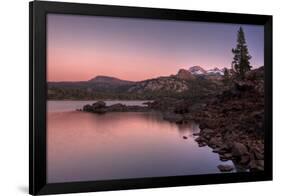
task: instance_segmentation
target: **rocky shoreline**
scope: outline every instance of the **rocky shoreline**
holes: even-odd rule
[[[208,146],[213,149],[213,153],[218,153],[221,161],[233,160],[234,165],[244,170],[255,171],[264,171],[264,87],[263,78],[264,70],[261,68],[247,73],[244,80],[232,80],[231,84],[225,90],[214,95],[207,96],[193,100],[170,98],[163,98],[145,103],[147,106],[127,106],[123,104],[115,104],[110,106],[106,106],[105,102],[100,101],[90,105],[85,105],[82,110],[86,112],[100,113],[113,112],[146,112],[154,110],[161,111],[163,115],[163,119],[172,122],[180,124],[187,123],[192,120],[198,123],[200,128],[200,132],[193,135],[197,138],[194,140],[198,143],[199,147]],[[222,164],[217,167],[222,172],[228,172],[235,169],[230,165]]]
[[[205,108],[191,115],[194,120],[199,123],[200,133],[196,140],[199,145],[207,145],[211,147],[213,151],[219,154],[221,160],[231,160],[243,168],[248,169],[251,171],[264,171],[264,94],[263,69],[250,71],[246,76],[245,80],[241,81],[234,81],[231,88],[216,96],[216,99],[210,100]]]

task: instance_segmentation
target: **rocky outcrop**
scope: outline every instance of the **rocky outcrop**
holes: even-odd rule
[[[229,172],[233,170],[235,168],[233,166],[229,165],[218,165],[218,169],[222,172]]]
[[[264,76],[264,66],[261,67],[257,69],[246,72],[245,77],[246,80],[251,81],[262,81]]]
[[[91,105],[88,104],[83,107],[83,111],[97,113],[104,113],[106,112],[105,107],[106,109],[106,105],[105,102],[101,101],[97,101],[99,102],[96,102]]]
[[[169,97],[165,97],[163,98],[157,99],[152,102],[148,102],[146,103],[148,107],[155,110],[166,111],[173,112],[173,111],[178,109],[175,108],[182,109],[184,108],[182,107],[186,104],[184,99],[178,99]]]
[[[101,114],[108,112],[146,112],[150,109],[148,107],[138,106],[127,106],[123,104],[120,103],[111,105],[110,106],[106,106],[106,103],[102,101],[97,101],[99,102],[96,102],[91,105],[88,104],[83,107],[82,111]]]
[[[192,73],[194,75],[202,75],[207,74],[207,71],[201,67],[199,66],[192,66],[194,67],[190,67],[188,71]]]
[[[231,148],[232,154],[232,156],[235,157],[239,157],[248,156],[249,154],[247,147],[243,144],[238,142],[234,142],[232,145],[232,150]]]
[[[194,80],[195,78],[189,71],[184,69],[180,69],[177,74],[176,77],[180,78],[178,79],[189,80]]]
[[[187,80],[175,77],[176,76],[172,76],[168,77],[160,77],[153,79],[146,80],[144,81],[138,82],[128,90],[128,92],[135,93],[157,93],[159,94],[164,93],[162,94],[173,93],[171,94],[181,93],[187,91],[189,88],[189,84]]]

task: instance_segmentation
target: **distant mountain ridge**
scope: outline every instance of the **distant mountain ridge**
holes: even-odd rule
[[[122,85],[126,85],[134,83],[134,82],[126,80],[122,80],[118,78],[114,77],[99,75],[89,80],[88,81],[88,82],[93,83],[107,83],[117,85],[117,84]]]
[[[97,76],[87,81],[82,81],[56,82],[48,82],[48,86],[52,88],[56,87],[63,88],[97,88],[101,88],[101,90],[104,88],[108,88],[112,89],[113,88],[117,88],[123,86],[128,86],[133,84],[136,82],[131,81],[123,80],[113,77],[107,76],[103,76],[99,75],[101,76]]]
[[[217,68],[210,70],[205,70],[199,66],[193,66],[187,70],[185,69],[180,69],[175,75],[165,76],[161,76],[154,78],[136,82],[134,81],[123,80],[118,78],[109,76],[99,75],[87,81],[69,82],[48,82],[48,94],[52,97],[57,97],[56,93],[62,95],[58,97],[63,97],[70,93],[72,97],[82,96],[90,94],[94,96],[101,95],[105,97],[108,95],[113,96],[114,94],[119,95],[132,96],[136,94],[141,97],[147,97],[147,95],[152,97],[156,97],[162,95],[173,94],[177,94],[187,92],[192,90],[189,89],[194,89],[195,87],[201,91],[208,91],[209,88],[212,88],[218,84],[222,78],[221,70]]]
[[[225,69],[227,68],[220,69],[216,67],[212,69],[206,70],[199,66],[195,66],[191,67],[187,70],[190,72],[194,75],[219,75],[223,76],[224,74],[224,69]]]
[[[120,84],[118,85],[127,85],[136,83],[138,82],[133,81],[125,80],[110,76],[100,75],[98,75],[93,78],[88,80],[89,81],[55,81],[47,82],[52,85],[54,84],[63,85],[69,86],[68,85],[78,84],[78,86],[82,86],[87,84],[88,83],[106,83],[114,85]],[[187,79],[185,80],[195,79],[195,77],[193,76],[199,75],[203,75],[216,74],[223,75],[223,70],[226,68],[220,69],[216,67],[212,69],[206,70],[199,66],[193,66],[188,69],[179,69],[178,73],[176,75],[172,75],[170,76],[175,76],[181,79]],[[170,77],[168,76],[161,76],[157,78],[166,77]],[[145,81],[147,80],[142,80]]]

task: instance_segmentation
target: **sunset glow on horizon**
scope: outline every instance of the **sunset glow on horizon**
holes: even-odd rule
[[[249,51],[252,58],[250,61],[253,68],[262,66],[264,61],[264,28],[260,25],[248,25],[198,22],[146,19],[140,19],[109,17],[53,14],[47,14],[47,81],[85,81],[100,75],[111,76],[126,80],[136,81],[174,74],[181,68],[186,69],[193,66],[200,66],[205,69],[230,67],[233,56],[230,50],[236,46],[237,32],[241,25],[244,30]]]

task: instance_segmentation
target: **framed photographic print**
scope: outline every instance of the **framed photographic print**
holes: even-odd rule
[[[149,8],[34,1],[30,3],[30,172],[30,194],[47,194],[177,186],[272,180],[272,16]]]

